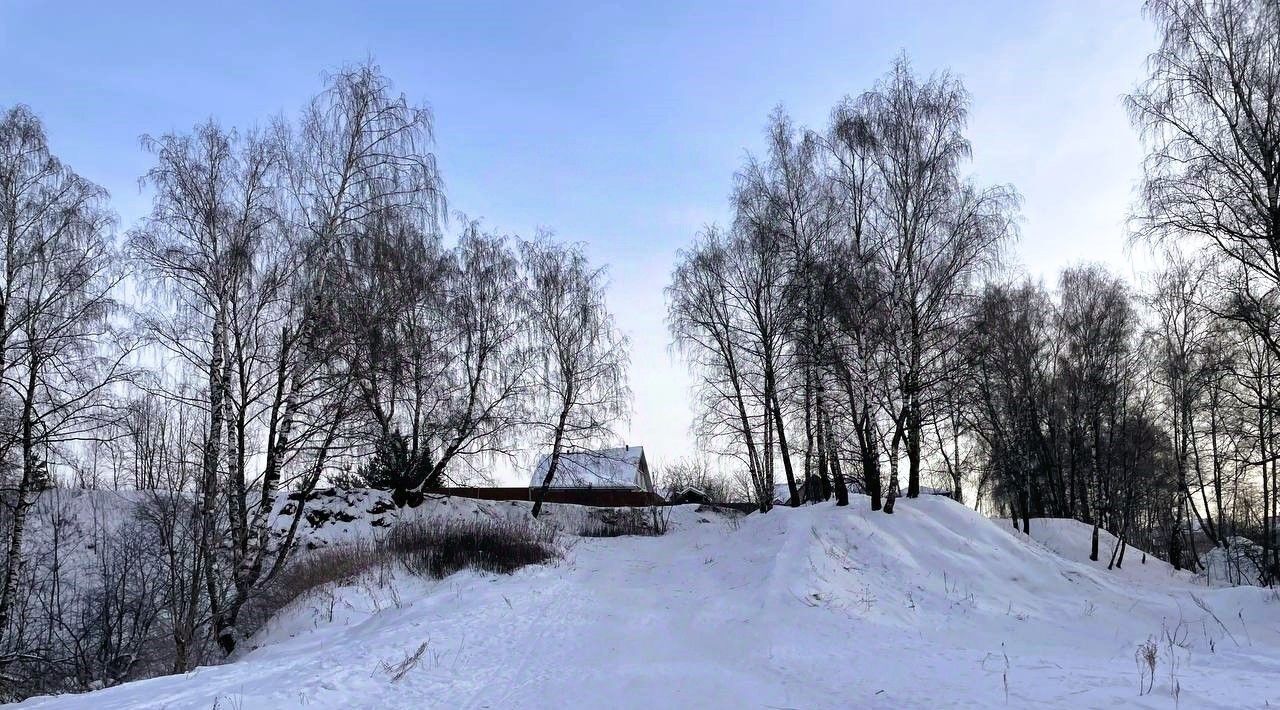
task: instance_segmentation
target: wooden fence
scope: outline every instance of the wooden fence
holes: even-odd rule
[[[645,491],[628,489],[585,488],[579,489],[564,489],[552,488],[547,491],[544,501],[548,503],[559,503],[601,507],[635,507],[664,504],[662,497]],[[428,491],[428,493],[440,494],[477,499],[502,501],[507,500],[532,501],[537,490],[526,487],[451,487]]]

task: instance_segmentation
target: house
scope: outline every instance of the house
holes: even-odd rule
[[[803,504],[808,502],[821,500],[822,483],[820,478],[815,474],[810,474],[807,479],[797,480],[796,485],[798,503]],[[791,502],[790,489],[786,482],[775,482],[774,487],[773,504],[777,506],[789,506]]]
[[[787,506],[791,504],[790,486],[784,482],[779,483],[775,482],[773,489],[774,490],[772,504],[776,506]],[[797,486],[797,495],[801,504],[805,501],[804,495],[805,491],[803,486]]]
[[[920,495],[930,495],[951,498],[953,495],[953,490],[950,488],[945,488],[922,485],[919,488]]]
[[[643,446],[629,446],[595,451],[577,451],[561,453],[555,475],[550,485],[550,489],[577,489],[588,488],[653,491],[653,487]],[[531,490],[542,487],[553,457],[549,454],[541,457],[534,469],[530,482]]]
[[[702,489],[692,486],[688,486],[673,495],[669,503],[673,505],[695,504],[704,505],[712,502],[710,498]]]
[[[606,506],[649,505],[660,503],[663,499],[655,493],[643,446],[624,446],[626,447],[591,451],[577,451],[562,453],[546,497],[547,501]],[[551,463],[551,455],[546,455],[539,460],[530,478],[530,499],[534,498],[543,484]]]
[[[621,448],[593,451],[577,451],[562,453],[553,481],[544,498],[544,502],[606,507],[627,507],[661,505],[664,499],[655,492],[642,446],[625,446]],[[550,464],[550,455],[540,458],[531,475],[528,486],[512,487],[446,487],[433,491],[440,494],[486,500],[536,501]]]

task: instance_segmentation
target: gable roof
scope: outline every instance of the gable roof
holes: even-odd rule
[[[791,501],[790,488],[788,484],[784,482],[775,482],[773,488],[774,490],[772,503],[775,505],[790,505]],[[801,502],[803,502],[803,487],[797,484],[797,496],[801,498]]]
[[[615,488],[651,491],[651,483],[648,476],[643,447],[639,445],[605,450],[562,453],[551,488]],[[541,486],[550,465],[550,454],[541,457],[534,469],[530,482],[530,487],[537,488]]]

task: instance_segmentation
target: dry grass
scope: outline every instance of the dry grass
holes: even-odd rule
[[[380,545],[387,555],[401,563],[410,571],[423,576],[440,579],[463,569],[472,569],[503,574],[511,573],[525,566],[546,563],[558,556],[554,529],[504,521],[477,520],[462,522],[448,522],[434,521],[405,524],[395,527]]]
[[[380,588],[386,586],[397,567],[427,578],[440,579],[466,568],[507,575],[525,566],[548,562],[560,556],[555,530],[549,527],[494,520],[459,521],[433,519],[399,524],[380,540],[338,545],[300,553],[273,583],[253,598],[244,613],[250,628],[257,628],[275,613],[295,600],[331,585],[351,584],[364,579]]]

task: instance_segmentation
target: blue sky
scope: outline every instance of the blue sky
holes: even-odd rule
[[[868,89],[903,49],[922,73],[946,67],[962,76],[974,99],[970,131],[975,157],[971,170],[983,181],[1013,183],[1026,197],[1021,239],[1012,260],[1049,281],[1060,267],[1083,260],[1105,261],[1131,277],[1123,223],[1139,173],[1140,148],[1119,99],[1140,78],[1154,35],[1134,4],[1111,0],[853,3],[644,3],[212,2],[75,2],[0,0],[0,106],[26,102],[44,119],[55,151],[78,171],[108,188],[126,227],[146,210],[148,199],[136,183],[151,161],[137,146],[140,134],[184,130],[212,115],[227,125],[248,126],[297,109],[320,88],[322,71],[372,56],[409,98],[431,105],[450,206],[500,231],[529,235],[542,226],[564,239],[586,242],[594,259],[611,264],[613,309],[632,342],[635,407],[628,438],[647,447],[658,462],[691,452],[687,374],[668,354],[662,292],[677,250],[706,222],[726,220],[730,180],[747,150],[759,150],[766,115],[781,102],[801,124],[820,125],[839,98]]]

